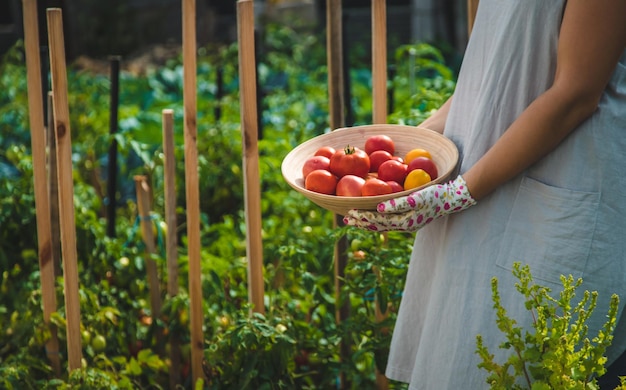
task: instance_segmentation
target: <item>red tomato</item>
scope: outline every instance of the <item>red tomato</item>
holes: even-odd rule
[[[362,196],[370,196],[383,195],[392,193],[392,189],[390,185],[386,182],[377,178],[370,178],[364,183],[362,190]]]
[[[346,175],[339,179],[336,188],[336,196],[343,196],[360,197],[362,194],[362,188],[366,181],[364,178],[354,175]]]
[[[392,189],[392,192],[399,192],[404,191],[404,189],[402,185],[395,181],[387,181],[387,185],[388,183]]]
[[[384,181],[395,181],[402,185],[408,172],[407,171],[407,165],[392,159],[381,164],[378,170],[378,178]]]
[[[350,146],[347,146],[343,149],[336,151],[330,159],[330,171],[340,178],[346,175],[351,174],[365,178],[368,174],[370,169],[370,160],[368,155],[362,150],[358,148]]]
[[[369,155],[370,159],[370,172],[377,172],[380,165],[384,162],[388,160],[392,159],[393,156],[388,152],[384,150],[378,150],[373,152]]]
[[[319,156],[313,156],[306,160],[304,164],[302,169],[303,177],[305,178],[313,171],[318,169],[329,170],[330,164],[330,159],[326,157],[317,155]]]
[[[402,157],[398,156],[392,156],[392,159],[398,161],[402,163],[404,163],[404,159]]]
[[[434,162],[430,159],[426,157],[417,157],[412,160],[408,165],[407,173],[412,171],[416,169],[421,169],[428,173],[430,177],[434,180],[438,177],[438,172],[437,167]]]
[[[323,146],[316,151],[314,155],[317,156],[323,156],[329,158],[336,152],[335,148],[328,146]]]
[[[308,175],[305,180],[305,188],[308,190],[324,194],[330,195],[334,195],[338,179],[330,171],[324,170],[318,169],[320,170],[315,170]]]
[[[378,150],[384,150],[388,152],[392,155],[395,153],[395,145],[393,140],[389,136],[385,135],[373,135],[366,139],[365,145],[364,147],[365,151],[368,155]]]

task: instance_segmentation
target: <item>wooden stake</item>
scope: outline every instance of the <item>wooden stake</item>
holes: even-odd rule
[[[185,165],[185,181],[187,212],[187,229],[189,269],[190,318],[191,334],[191,364],[193,383],[195,384],[202,376],[203,371],[202,367],[204,352],[202,300],[201,277],[200,209],[198,175],[197,140],[197,101],[196,78],[197,67],[196,62],[196,5],[195,0],[182,0],[183,30],[182,38],[183,44],[183,67],[184,73],[183,82]]]
[[[378,294],[376,294],[375,303],[375,318],[377,323],[384,321],[389,315],[389,305],[383,309],[381,306],[381,303],[378,298]],[[377,366],[376,368],[376,378],[377,388],[380,390],[384,390],[389,389],[389,381],[383,372],[379,371]],[[382,281],[382,276],[379,267],[371,267],[379,283]],[[386,328],[381,329],[381,334],[388,334],[388,329]],[[385,234],[385,241],[384,245],[387,245],[387,237]]]
[[[168,294],[171,296],[176,296],[179,290],[178,281],[177,249],[177,237],[175,233],[175,228],[177,223],[176,210],[176,173],[175,168],[176,164],[174,150],[175,146],[174,141],[173,109],[164,109],[162,112],[162,132],[163,136],[164,168],[165,222],[172,234],[168,234],[166,238],[166,253],[168,273]]]
[[[56,375],[59,376],[61,372],[57,329],[50,321],[51,314],[57,310],[57,305],[55,287],[55,266],[53,258],[53,250],[50,205],[48,195],[46,163],[46,133],[44,123],[40,54],[39,47],[39,38],[36,0],[23,0],[24,33],[26,54],[27,79],[33,172],[36,214],[40,273],[44,321],[50,329],[51,337],[46,343],[46,353]]]
[[[373,96],[373,124],[382,124],[387,123],[387,51],[386,4],[386,0],[372,0],[372,62]]]
[[[150,291],[150,297],[153,323],[155,324],[160,315],[162,303],[161,304],[160,287],[157,266],[156,262],[151,256],[156,253],[155,242],[155,238],[153,230],[154,222],[152,219],[151,206],[151,192],[146,176],[138,175],[134,177],[137,198],[138,214],[144,243],[146,247],[146,256],[145,254],[146,268]]]
[[[344,98],[343,65],[342,36],[342,4],[341,0],[327,0],[327,54],[329,103],[329,125],[332,130],[345,127]],[[335,281],[335,296],[337,304],[336,313],[336,319],[339,324],[346,313],[341,313],[340,304],[340,295],[341,283],[345,266],[347,260],[344,254],[347,247],[345,238],[341,238],[335,250],[335,261],[334,265]],[[343,224],[343,216],[336,215],[334,225],[339,226]]]
[[[57,148],[60,220],[62,257],[63,261],[67,343],[68,355],[68,367],[70,371],[80,368],[82,359],[80,321],[80,302],[78,292],[78,281],[75,214],[73,199],[74,192],[70,124],[67,91],[67,79],[63,30],[62,11],[58,8],[47,9],[47,18],[49,37],[51,79],[54,102],[55,131]]]
[[[53,106],[54,102],[52,92],[48,92],[47,97],[47,141],[48,147],[47,160],[48,174],[47,178],[48,188],[48,194],[50,213],[51,235],[51,253],[54,270],[54,275],[58,276],[62,274],[61,265],[61,239],[59,221],[59,208],[58,185],[57,176],[58,178],[56,142],[54,127],[54,117]]]
[[[51,252],[51,260],[53,269],[54,277],[62,275],[61,260],[61,241],[58,184],[57,154],[53,108],[54,102],[52,92],[48,90],[47,97],[47,121],[46,136],[48,148],[47,157],[47,179],[50,228]],[[58,334],[55,325],[51,325],[51,337],[53,338],[52,345],[56,345],[56,351],[58,351]],[[59,366],[58,370],[59,374],[61,369],[59,360]],[[56,307],[56,295],[54,299]],[[55,359],[60,360],[60,356]]]
[[[111,143],[109,147],[108,154],[107,194],[108,202],[106,206],[107,224],[107,236],[112,237],[116,237],[115,227],[117,203],[116,191],[117,185],[117,176],[118,166],[117,162],[118,150],[118,145],[115,136],[118,130],[119,93],[119,84],[120,56],[112,56],[110,59],[110,104],[109,111],[110,115],[109,120],[109,134],[111,137]]]
[[[265,313],[263,274],[263,253],[261,232],[262,228],[261,217],[258,148],[258,129],[256,97],[255,43],[254,32],[254,12],[252,0],[239,0],[237,6],[239,58],[240,92],[240,109],[243,149],[244,196],[245,202],[247,252],[248,256],[248,290],[249,300],[253,306],[252,310],[259,313]]]
[[[345,126],[344,100],[345,96],[343,76],[342,34],[342,0],[327,0],[327,56],[328,78],[329,102],[329,119],[331,131]]]
[[[474,23],[478,7],[479,1],[480,0],[467,0],[468,18],[468,35],[470,35],[473,28]]]
[[[177,296],[179,288],[178,284],[177,243],[177,237],[175,229],[177,225],[176,210],[176,175],[175,168],[173,110],[165,108],[162,112],[162,125],[164,160],[164,178],[165,216],[165,220],[168,231],[165,244],[166,248],[166,258],[168,274],[168,285],[167,290],[170,298]],[[180,366],[181,354],[178,336],[175,332],[170,332],[170,388],[174,389],[180,382]]]
[[[329,125],[332,130],[346,126],[345,102],[344,75],[342,19],[342,0],[327,0],[326,14],[327,38],[327,53],[329,108]],[[335,311],[336,322],[339,323],[348,318],[350,308],[348,300],[342,302],[341,291],[345,267],[347,263],[347,239],[344,235],[337,242],[334,252],[334,281],[336,306]],[[340,360],[346,359],[349,354],[349,346],[348,342],[341,342]],[[333,222],[334,227],[343,226],[343,216],[335,214]],[[339,373],[339,388],[343,389],[349,387],[342,373]]]
[[[372,67],[373,89],[373,123],[378,124],[383,124],[387,122],[387,58],[386,0],[372,0]],[[377,388],[381,390],[389,388],[388,378],[376,368],[376,376]],[[376,297],[375,302],[375,313],[376,321],[380,322],[384,320],[383,310],[380,306],[380,302]],[[376,270],[377,277],[380,279],[380,271]]]

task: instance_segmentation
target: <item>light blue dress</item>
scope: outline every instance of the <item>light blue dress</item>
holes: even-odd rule
[[[410,389],[485,389],[487,372],[476,367],[481,362],[475,351],[477,334],[482,334],[485,343],[500,363],[511,352],[497,348],[505,338],[497,329],[492,305],[490,279],[498,277],[503,304],[510,316],[529,327],[533,319],[523,306],[523,298],[514,288],[515,280],[511,273],[512,264],[517,261],[530,265],[535,281],[560,292],[560,274],[584,278],[582,289],[600,292],[589,334],[594,336],[605,320],[611,293],[620,294],[623,309],[626,298],[626,51],[604,93],[596,112],[578,128],[551,154],[468,210],[433,222],[418,232],[392,342],[386,375],[392,379],[410,383]],[[466,53],[444,133],[456,143],[461,153],[460,173],[465,172],[488,150],[522,111],[551,85],[555,68],[558,36],[565,0],[481,0],[474,28]],[[624,314],[608,355],[610,364],[626,347],[626,318]]]

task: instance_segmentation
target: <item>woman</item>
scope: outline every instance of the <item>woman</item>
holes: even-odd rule
[[[528,264],[535,281],[559,291],[561,274],[584,278],[582,289],[599,292],[597,309],[589,323],[589,335],[595,335],[605,321],[611,294],[616,293],[621,297],[619,317],[626,299],[626,181],[623,172],[626,162],[626,0],[481,0],[453,97],[421,125],[443,133],[458,145],[460,153],[459,177],[449,183],[380,204],[379,213],[353,210],[345,220],[346,224],[377,230],[418,230],[402,302],[395,327],[386,374],[389,378],[410,383],[410,389],[485,389],[486,372],[477,368],[476,337],[478,333],[500,363],[509,352],[497,348],[504,336],[498,331],[491,300],[490,279],[498,277],[502,302],[509,314],[527,328],[533,323],[515,286],[511,270],[513,262]],[[626,349],[626,314],[616,329],[613,344],[608,353],[609,365]]]

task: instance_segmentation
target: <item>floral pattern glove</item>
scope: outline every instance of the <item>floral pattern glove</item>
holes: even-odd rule
[[[388,231],[392,230],[405,231],[416,231],[432,221],[441,217],[467,209],[477,203],[470,194],[464,179],[459,175],[456,179],[444,184],[436,184],[415,192],[407,196],[393,199],[379,203],[377,207],[378,212],[362,210],[350,210],[344,218],[344,224],[376,231]]]

